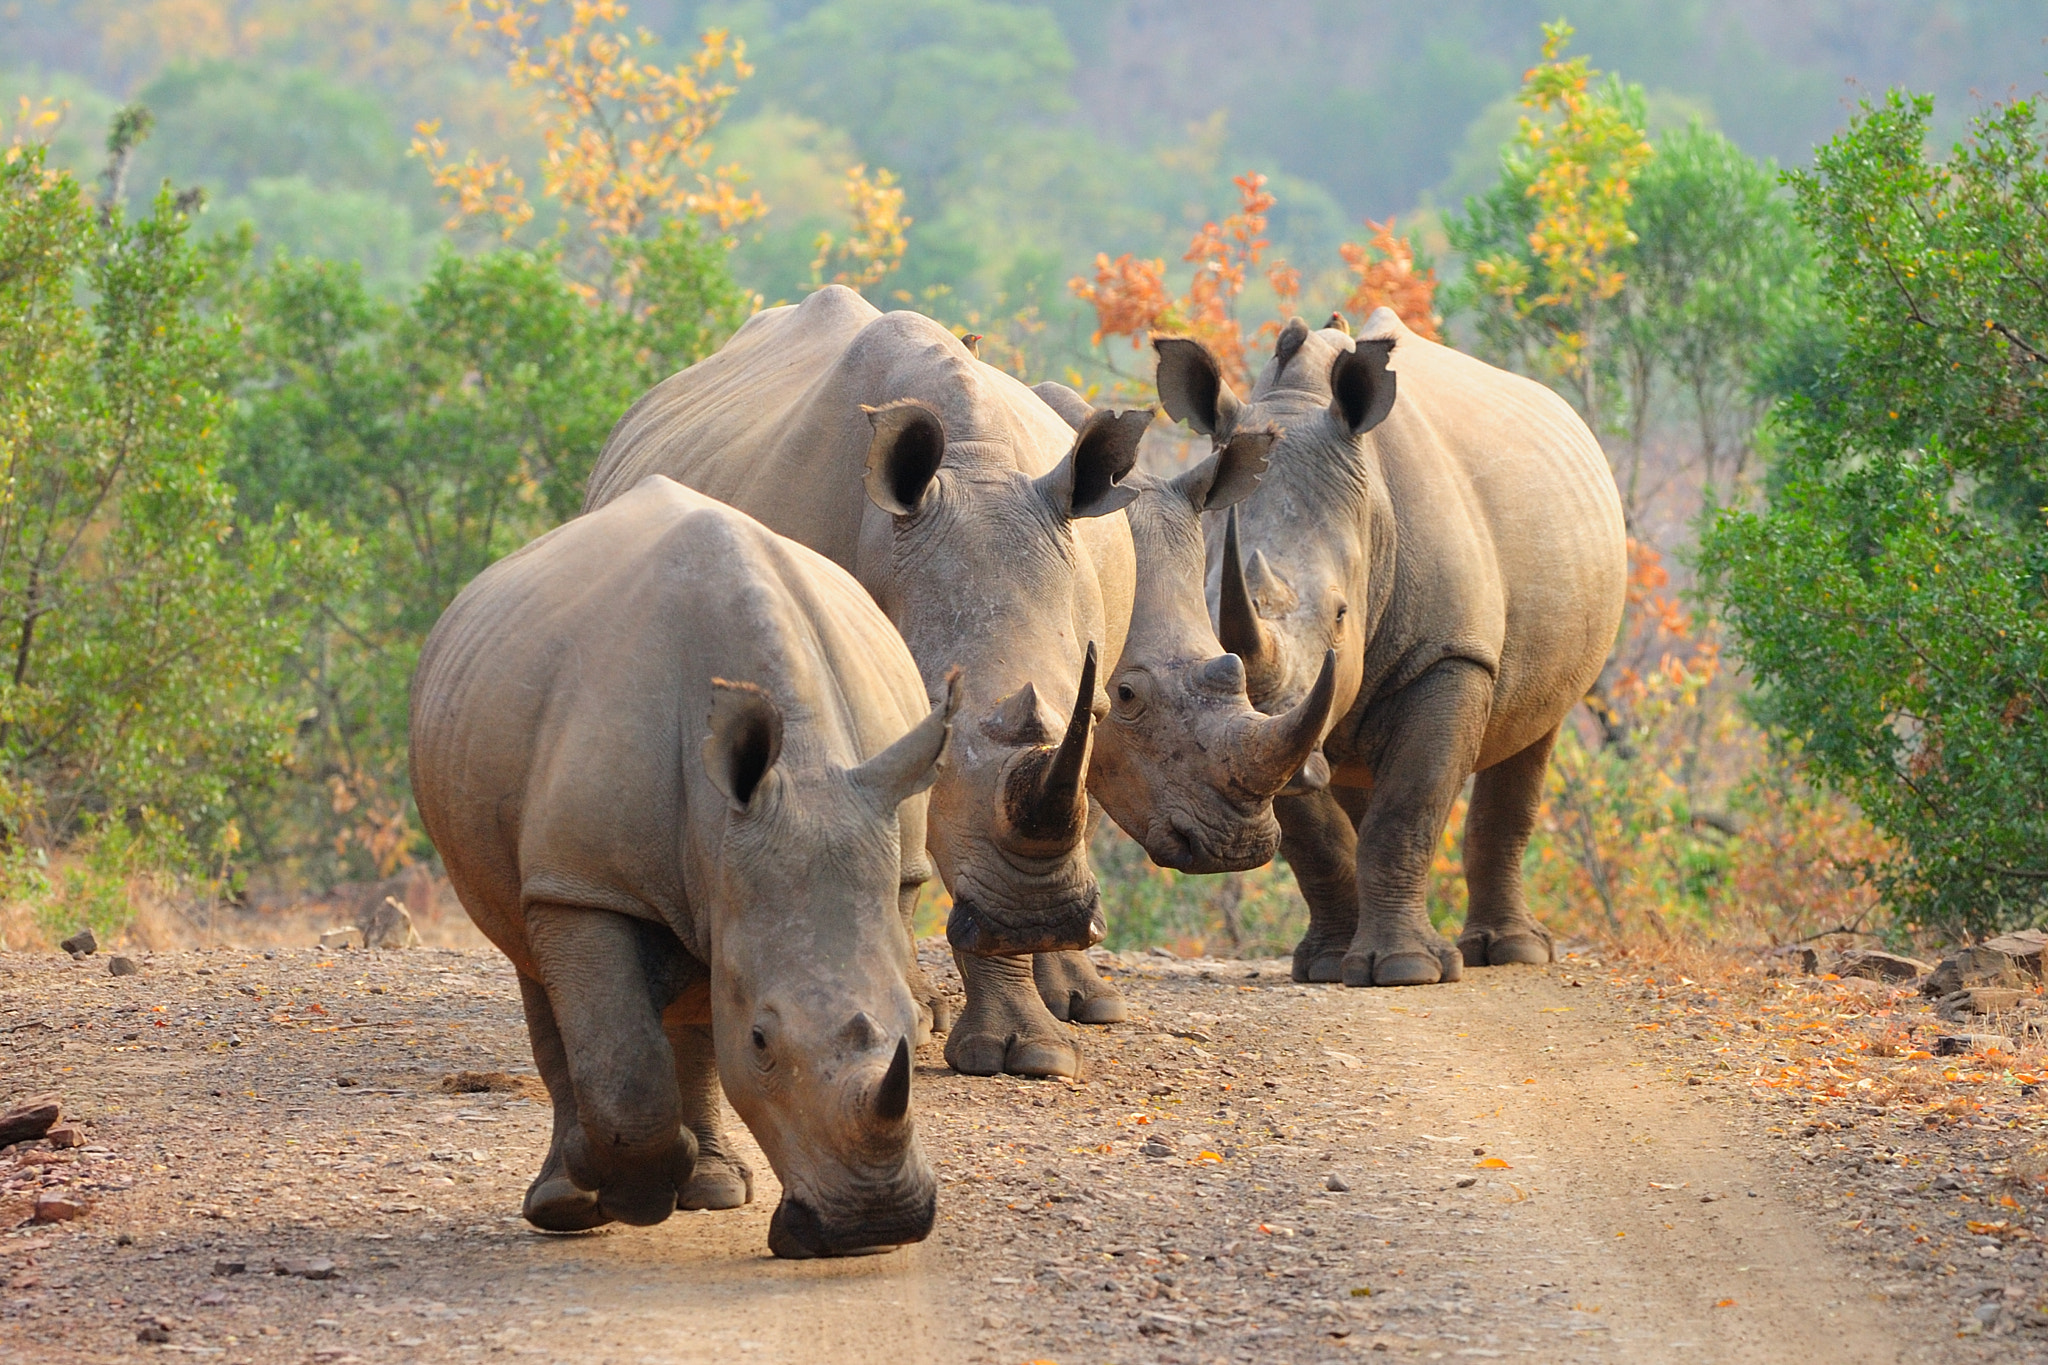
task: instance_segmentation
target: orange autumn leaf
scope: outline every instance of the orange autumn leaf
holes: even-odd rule
[[[1488,1157],[1474,1163],[1474,1169],[1513,1169],[1507,1161],[1497,1157]]]

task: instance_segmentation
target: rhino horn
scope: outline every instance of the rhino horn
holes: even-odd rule
[[[1086,818],[1085,780],[1092,739],[1097,668],[1097,647],[1092,640],[1087,648],[1073,712],[1060,745],[1044,761],[1018,768],[1017,777],[1006,794],[1006,823],[1027,842],[1045,844],[1065,843],[1079,833]]]
[[[1318,678],[1306,698],[1282,716],[1251,721],[1238,749],[1243,760],[1238,778],[1246,788],[1258,796],[1271,796],[1294,784],[1312,759],[1321,757],[1317,752],[1335,700],[1337,657],[1334,649],[1327,651]]]
[[[1277,646],[1270,629],[1259,617],[1245,573],[1241,552],[1237,509],[1233,507],[1229,513],[1223,554],[1219,600],[1218,637],[1225,650],[1240,657],[1246,670],[1248,690],[1254,701],[1277,682],[1280,666]]]
[[[960,669],[954,668],[946,674],[944,695],[925,718],[885,750],[852,770],[849,778],[858,787],[873,793],[884,807],[893,807],[912,796],[929,788],[936,779],[951,736],[951,724],[960,700]]]
[[[906,1039],[900,1038],[891,1062],[874,1096],[875,1111],[878,1118],[887,1123],[899,1122],[907,1115],[910,1101],[911,1068],[911,1054]]]
[[[1241,658],[1233,653],[1226,653],[1204,663],[1197,672],[1198,684],[1205,690],[1226,696],[1243,694],[1246,684],[1246,674]]]

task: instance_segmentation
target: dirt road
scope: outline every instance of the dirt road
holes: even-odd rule
[[[107,977],[102,959],[0,956],[0,1100],[55,1090],[86,1123],[88,1145],[71,1153],[16,1147],[0,1168],[0,1362],[125,1360],[172,1352],[240,1361],[468,1362],[503,1356],[624,1365],[666,1361],[1317,1362],[1380,1351],[1426,1359],[1857,1362],[2046,1359],[2040,1261],[2022,1211],[1987,1249],[1947,1223],[1998,1197],[1952,1149],[1877,1148],[1754,1090],[1750,1053],[1780,1045],[1671,1025],[1680,1001],[1622,988],[1588,965],[1481,972],[1458,986],[1398,993],[1292,986],[1279,963],[1142,961],[1124,973],[1133,1022],[1086,1033],[1091,1075],[1077,1084],[955,1078],[929,1049],[915,1083],[920,1125],[943,1182],[939,1229],[923,1247],[868,1259],[792,1265],[765,1256],[765,1227],[778,1191],[756,1152],[757,1205],[741,1213],[681,1215],[658,1228],[547,1238],[516,1220],[517,1200],[544,1147],[547,1113],[536,1089],[444,1094],[451,1072],[532,1074],[508,967],[488,952],[159,953],[137,977]],[[39,1189],[82,1194],[90,1210],[75,1222],[27,1224]],[[1875,1175],[1939,1158],[1954,1190],[1931,1193]],[[1983,1141],[2038,1141],[2039,1106],[1996,1117]]]

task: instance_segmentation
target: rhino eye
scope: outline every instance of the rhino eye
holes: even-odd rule
[[[1118,685],[1118,697],[1121,702],[1129,703],[1135,699],[1135,690],[1127,683]]]
[[[751,1039],[754,1047],[758,1050],[765,1050],[767,1046],[767,1040],[764,1033],[758,1026],[752,1030]]]
[[[1348,604],[1341,603],[1336,607],[1335,618],[1336,622],[1341,623],[1345,620],[1348,614]]]

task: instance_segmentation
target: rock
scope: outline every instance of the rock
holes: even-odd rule
[[[1327,1176],[1324,1181],[1324,1189],[1333,1192],[1349,1192],[1352,1187],[1346,1180],[1339,1175],[1333,1173]]]
[[[61,1098],[56,1095],[42,1095],[27,1100],[0,1112],[0,1148],[18,1142],[42,1138],[61,1116]]]
[[[116,955],[109,959],[108,966],[109,974],[113,976],[131,976],[139,974],[140,968],[134,960],[124,955]]]
[[[81,1147],[85,1145],[86,1139],[83,1130],[73,1123],[62,1123],[54,1126],[47,1131],[45,1138],[52,1146],[60,1149]]]
[[[1469,1188],[1477,1184],[1478,1177],[1462,1177],[1456,1181],[1457,1188]]]
[[[216,1276],[232,1276],[246,1273],[247,1269],[246,1259],[240,1258],[218,1258],[214,1264],[212,1273]]]
[[[2017,1008],[2022,992],[2014,988],[1977,986],[1964,988],[1942,998],[1935,1008],[1940,1017],[1952,1020],[1960,1020],[1966,1016],[1998,1013]]]
[[[1857,977],[1884,982],[1909,982],[1932,971],[1933,967],[1916,959],[1873,950],[1851,949],[1838,955],[1832,967],[1834,973],[1845,978]]]
[[[33,1222],[50,1223],[69,1221],[84,1217],[90,1207],[82,1196],[62,1190],[40,1192],[34,1204]]]
[[[354,948],[362,946],[363,933],[360,928],[353,926],[340,926],[320,933],[319,946],[324,949],[333,948]]]
[[[300,1274],[307,1280],[331,1280],[340,1278],[340,1274],[334,1262],[326,1258],[314,1258],[306,1262]]]
[[[137,1331],[136,1341],[146,1344],[163,1344],[170,1340],[170,1331],[159,1323],[150,1323]]]
[[[2022,965],[2024,959],[1997,949],[1988,943],[1966,948],[1944,959],[1920,985],[1921,994],[1941,998],[1973,985],[2016,985],[2028,969]],[[2032,970],[2038,971],[2040,959],[2037,952]],[[2010,935],[2007,939],[2018,940],[2020,935]]]
[[[361,929],[363,944],[366,948],[401,949],[419,946],[421,941],[416,931],[412,917],[405,904],[394,897],[386,896],[367,918]]]
[[[492,1072],[461,1071],[445,1074],[441,1079],[439,1088],[446,1093],[504,1093],[521,1091],[522,1087],[520,1079],[502,1071]]]
[[[1934,1041],[1931,1051],[1935,1056],[1956,1056],[1995,1049],[2006,1054],[2015,1051],[2013,1041],[2004,1035],[1984,1034],[1939,1035]]]
[[[2024,930],[1991,938],[1980,947],[2008,956],[2022,970],[2036,977],[2044,976],[2044,954],[2048,954],[2048,931],[2036,930]]]
[[[60,942],[60,947],[75,958],[86,956],[95,953],[99,945],[95,935],[89,927],[83,927],[76,934]]]

